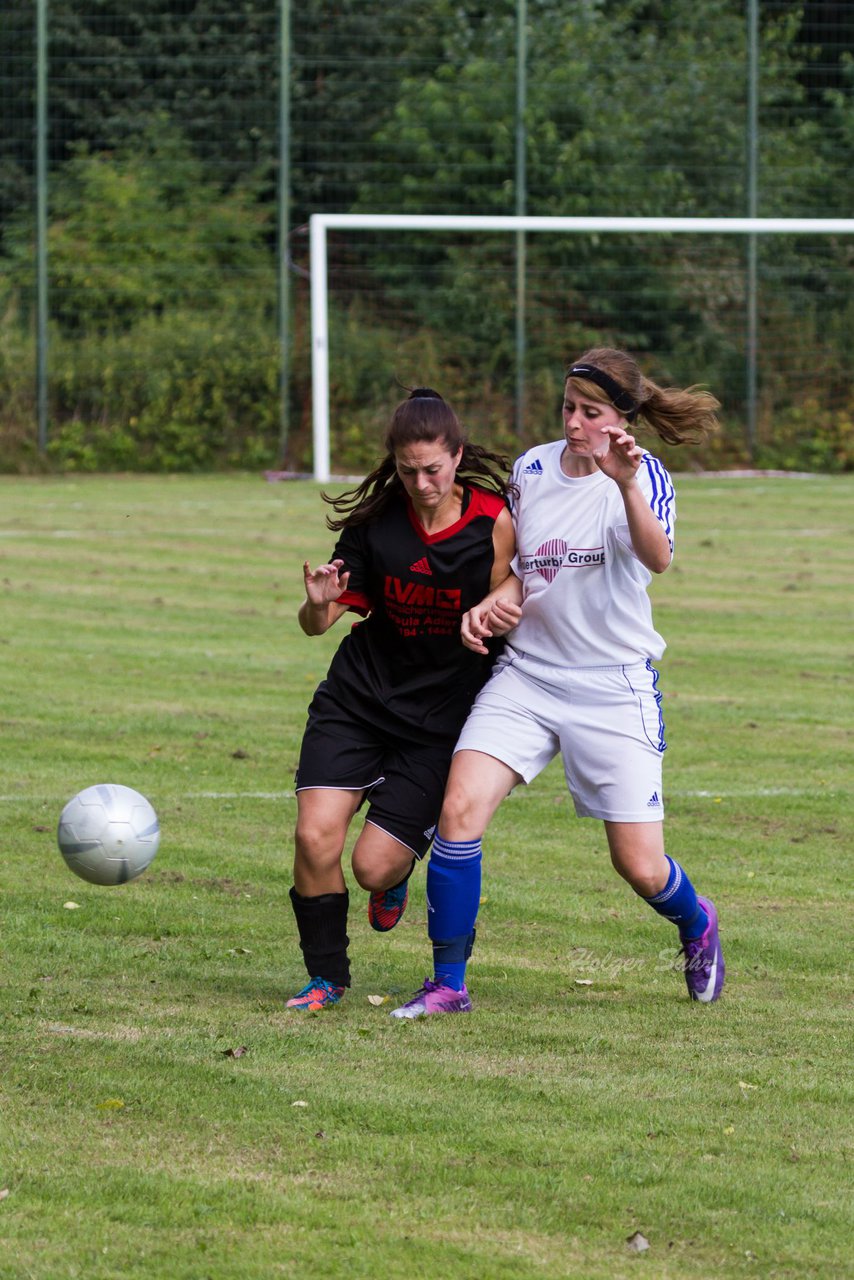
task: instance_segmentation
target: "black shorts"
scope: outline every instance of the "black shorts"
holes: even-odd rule
[[[453,751],[454,742],[436,745],[417,743],[387,734],[380,729],[350,715],[322,688],[312,701],[295,779],[296,791],[318,788],[364,791],[368,807],[364,818],[406,846],[419,860],[428,852],[440,812]]]

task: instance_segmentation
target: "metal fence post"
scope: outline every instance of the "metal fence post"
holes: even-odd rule
[[[524,215],[526,210],[526,126],[525,117],[527,92],[526,75],[527,51],[526,0],[517,0],[515,171],[515,212],[518,217]],[[523,229],[516,232],[516,314],[515,318],[516,386],[515,422],[517,438],[522,436],[525,414],[526,314],[526,238]]]
[[[757,419],[758,303],[757,299],[758,279],[758,243],[756,233],[750,233],[747,240],[747,278],[746,283],[747,305],[746,332],[746,423],[747,443],[750,459],[755,462],[757,439]],[[758,46],[758,0],[748,0],[748,100],[747,123],[747,217],[754,218],[758,216],[758,81],[759,69]]]
[[[38,450],[43,453],[46,449],[48,436],[48,323],[47,222],[47,22],[48,0],[37,0],[36,13],[36,275],[37,279],[36,322],[36,373]]]
[[[290,0],[279,0],[279,69],[280,81],[279,104],[279,166],[277,199],[278,207],[278,328],[280,371],[280,429],[279,448],[281,461],[285,462],[288,446],[290,418],[289,409],[290,339],[290,272],[289,265],[290,195]]]

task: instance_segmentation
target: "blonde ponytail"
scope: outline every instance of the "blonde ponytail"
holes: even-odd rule
[[[596,348],[588,351],[567,370],[567,380],[577,384],[589,398],[614,405],[632,423],[639,420],[651,427],[662,440],[672,445],[702,440],[719,428],[716,412],[721,403],[708,391],[696,385],[685,388],[662,388],[642,373],[635,359],[626,352],[612,348]]]

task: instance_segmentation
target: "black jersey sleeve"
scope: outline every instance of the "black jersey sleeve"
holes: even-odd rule
[[[344,560],[344,570],[350,573],[347,589],[340,598],[339,602],[346,605],[352,610],[366,616],[373,607],[370,591],[369,547],[366,535],[367,525],[357,525],[353,527],[347,525],[341,532],[332,554],[332,559]]]

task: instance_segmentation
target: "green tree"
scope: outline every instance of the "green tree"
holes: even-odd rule
[[[729,216],[746,214],[747,45],[744,6],[731,0],[651,0],[594,0],[577,6],[534,0],[529,6],[526,209],[532,214]],[[699,365],[715,381],[739,381],[744,309],[743,247],[738,240],[531,236],[528,249],[529,279],[537,318],[528,352],[532,367],[554,360],[557,344],[599,337],[669,354],[670,372],[691,377]],[[468,6],[456,8],[457,26],[445,28],[444,60],[434,76],[404,76],[393,113],[375,136],[389,171],[401,171],[397,202],[367,176],[360,189],[358,207],[446,212],[512,213],[515,205],[513,136],[514,6],[492,10],[486,38],[474,41]],[[395,298],[409,298],[416,321],[458,335],[459,345],[480,346],[480,363],[511,375],[512,245],[493,236],[479,246],[397,238],[373,251],[372,263]],[[816,143],[820,124],[804,107],[799,5],[766,10],[761,27],[760,213],[771,217],[826,213],[820,195],[841,171]],[[790,265],[790,285],[803,246],[778,246]],[[416,283],[430,278],[439,288],[426,290]],[[619,289],[604,289],[602,280],[619,281]]]
[[[144,315],[161,314],[176,306],[204,311],[232,304],[239,295],[243,306],[254,311],[273,300],[273,266],[264,240],[271,214],[248,182],[224,192],[204,179],[203,166],[173,127],[156,126],[134,144],[112,153],[93,154],[83,146],[55,178],[48,238],[53,319],[74,333],[127,328]],[[28,216],[20,218],[10,232],[11,278],[25,291],[31,274],[33,220]]]
[[[266,240],[270,211],[250,182],[224,190],[205,179],[203,166],[172,127],[161,124],[131,146],[95,155],[81,146],[55,180],[48,239],[52,290],[50,454],[63,468],[100,469],[128,467],[162,470],[274,462],[278,428],[278,352],[275,324],[275,271]],[[21,441],[20,415],[26,410],[18,376],[5,355],[16,352],[12,334],[22,328],[31,274],[33,219],[20,215],[9,232],[10,280],[2,299],[8,320],[0,331],[0,381],[5,385],[3,441]]]

